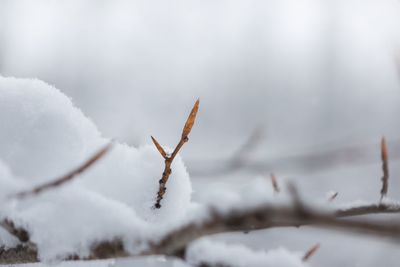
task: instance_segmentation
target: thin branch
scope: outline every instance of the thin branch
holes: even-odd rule
[[[73,179],[77,176],[85,171],[104,156],[112,147],[112,143],[109,143],[104,147],[97,152],[79,167],[67,174],[63,176],[29,190],[20,192],[9,196],[9,198],[16,198],[20,199],[39,194],[44,191],[58,187],[69,181]]]
[[[226,214],[212,211],[210,218],[202,223],[194,222],[173,232],[170,233],[158,243],[154,244],[146,254],[182,255],[183,252],[188,244],[198,238],[209,235],[226,232],[266,229],[276,227],[298,227],[304,225],[314,225],[326,228],[330,228],[390,238],[400,239],[400,225],[396,224],[391,224],[371,222],[363,220],[340,220],[337,218],[359,215],[364,215],[372,213],[385,213],[400,212],[400,207],[395,207],[383,206],[376,210],[371,206],[361,207],[357,207],[353,209],[339,210],[333,213],[323,213],[304,208],[300,210],[296,207],[280,206],[263,206],[256,208],[231,212]]]
[[[231,167],[230,168],[234,169],[238,169],[244,166],[249,155],[252,153],[262,140],[264,135],[264,131],[262,127],[258,127],[253,130],[253,131],[248,138],[238,150],[234,154],[227,165]]]
[[[329,197],[328,202],[333,202],[337,197],[339,193],[337,192],[335,192]]]
[[[387,195],[389,183],[389,175],[388,156],[388,150],[385,137],[382,137],[381,144],[381,153],[382,167],[383,175],[381,179],[382,181],[382,187],[380,192],[381,194],[381,201]]]
[[[384,203],[380,202],[382,203],[358,206],[354,207],[344,208],[339,209],[334,212],[335,216],[340,218],[343,217],[362,216],[360,215],[377,214],[400,213],[400,205],[398,204],[392,203]]]
[[[366,144],[362,145],[356,145],[339,148],[327,149],[300,154],[292,155],[285,155],[281,157],[266,159],[248,159],[245,164],[240,165],[240,168],[232,168],[230,158],[226,159],[217,158],[213,159],[195,159],[187,162],[191,167],[191,176],[211,176],[226,175],[241,170],[257,174],[266,172],[274,169],[295,171],[297,173],[305,173],[316,172],[334,168],[338,166],[349,166],[353,167],[359,165],[367,164],[376,162],[376,144]],[[400,160],[400,140],[394,140],[390,142],[391,150],[391,160]]]
[[[278,184],[278,182],[276,177],[272,172],[270,176],[271,180],[272,186],[274,190],[275,193],[279,193],[280,192],[280,188]]]
[[[317,251],[320,247],[320,243],[317,243],[308,250],[303,257],[302,260],[304,262],[308,261]]]
[[[4,219],[4,220],[0,222],[0,226],[2,227],[8,232],[12,235],[16,237],[20,242],[28,242],[30,238],[28,231],[20,227],[15,226],[15,224],[9,219]]]
[[[166,184],[169,178],[172,171],[171,166],[174,159],[184,144],[189,141],[188,137],[195,122],[196,117],[199,107],[199,98],[195,103],[187,119],[182,132],[181,138],[179,142],[170,156],[169,157],[163,148],[159,144],[154,137],[151,137],[157,149],[165,160],[165,165],[162,177],[159,181],[159,189],[157,193],[157,197],[154,206],[157,209],[161,208],[161,202],[166,192]]]

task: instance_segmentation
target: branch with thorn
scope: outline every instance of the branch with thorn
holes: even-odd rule
[[[188,138],[192,128],[195,122],[196,117],[199,107],[199,98],[195,103],[188,117],[184,126],[180,140],[171,155],[168,155],[155,138],[151,136],[152,141],[161,155],[164,159],[165,164],[161,179],[159,181],[159,189],[157,193],[156,201],[153,208],[160,209],[161,207],[161,202],[166,192],[166,185],[170,176],[172,172],[171,166],[173,161],[180,150],[186,142],[190,139]]]

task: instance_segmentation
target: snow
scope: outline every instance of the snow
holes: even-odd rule
[[[216,181],[204,192],[198,197],[197,201],[198,201],[214,208],[222,212],[226,211],[230,211],[232,207],[238,207],[242,208],[258,206],[264,204],[286,204],[291,201],[290,195],[284,190],[277,195],[274,191],[270,179],[265,176],[257,176],[250,178],[245,183],[239,183],[235,186],[228,182]]]
[[[92,151],[102,143],[101,137],[96,127],[78,108],[74,107],[70,99],[57,89],[38,80],[8,78],[0,77],[0,119],[2,123],[0,135],[1,148],[0,157],[11,169],[13,173],[26,179],[35,179],[40,182],[65,172],[79,163]]]
[[[11,218],[17,226],[21,226],[29,231],[31,241],[38,246],[40,260],[47,262],[62,259],[69,255],[88,256],[92,246],[98,242],[119,239],[123,241],[126,249],[133,254],[138,253],[147,247],[149,241],[157,240],[167,232],[178,227],[189,220],[194,221],[207,217],[207,205],[211,205],[221,210],[227,210],[231,207],[243,208],[270,202],[281,203],[288,199],[285,194],[274,194],[270,180],[262,176],[252,179],[244,185],[233,190],[219,185],[204,195],[204,204],[191,203],[191,181],[182,160],[178,155],[172,165],[172,173],[167,185],[167,191],[163,200],[161,209],[152,209],[163,168],[163,159],[152,145],[145,145],[137,148],[121,143],[115,142],[111,151],[97,163],[78,178],[58,188],[24,199],[6,199],[13,193],[31,188],[65,173],[82,162],[110,140],[102,136],[92,121],[73,105],[72,101],[59,90],[39,80],[21,79],[0,77],[0,118],[2,122],[0,132],[0,196],[3,200],[1,211],[1,218]],[[188,253],[191,262],[199,261],[203,257],[217,262],[226,259],[228,254],[245,255],[235,264],[242,266],[255,264],[261,260],[269,266],[281,262],[288,266],[303,266],[298,257],[282,249],[265,252],[253,252],[244,247],[213,244],[209,252],[204,247],[211,246],[206,240],[193,245]],[[2,229],[0,235],[1,244],[10,247],[17,245],[17,240]]]
[[[174,258],[170,258],[162,256],[150,256],[146,257],[125,258],[119,259],[98,260],[88,261],[79,261],[61,262],[55,266],[62,267],[121,267],[142,266],[146,266],[153,267],[151,266],[164,267],[188,267],[189,265],[179,259]],[[54,266],[54,264],[38,263],[32,263],[28,264],[22,264],[17,266],[26,267],[43,267]]]
[[[273,249],[268,251],[254,251],[242,245],[234,244],[227,244],[220,242],[213,242],[205,238],[195,242],[189,246],[186,256],[188,262],[195,266],[201,266],[201,264],[206,264],[218,266],[226,266],[224,265],[239,267],[251,266],[254,267],[304,267],[308,265],[301,260],[301,253],[294,253],[282,248]]]
[[[190,142],[182,151],[189,171],[198,169],[198,161],[206,168],[217,159],[228,159],[258,124],[266,125],[266,137],[249,159],[267,165],[266,173],[275,172],[280,182],[284,176],[297,182],[301,196],[311,199],[323,198],[328,209],[360,198],[367,204],[375,204],[380,200],[381,171],[378,141],[383,134],[389,139],[391,179],[388,197],[400,197],[399,163],[395,159],[398,149],[390,149],[399,136],[398,120],[400,97],[398,69],[400,1],[351,0],[347,1],[286,0],[214,1],[133,1],[126,0],[106,1],[89,0],[79,1],[42,1],[0,1],[0,73],[22,77],[37,77],[56,85],[93,119],[101,133],[136,145],[147,143],[149,134],[153,134],[166,144],[173,145],[186,114],[181,111],[199,96],[204,105]],[[388,266],[398,266],[398,244],[347,234],[303,227],[299,229],[282,228],[259,231],[246,235],[234,233],[222,235],[221,239],[244,243],[249,247],[269,250],[281,245],[291,250],[303,250],[312,242],[322,242],[323,248],[311,262],[317,266]],[[346,164],[336,165],[336,159],[322,166],[304,165],[289,156],[358,145],[377,144],[372,166],[352,159],[352,155],[337,155]],[[191,177],[196,193],[192,199],[205,199],[211,188],[217,201],[219,190],[228,195],[227,190],[251,179],[247,170],[221,177]],[[65,172],[70,166],[61,167],[45,176],[35,177],[45,180]],[[328,204],[324,193],[332,189],[339,192],[338,198]],[[398,215],[373,215],[384,220],[398,219]],[[0,196],[13,190],[0,184]],[[17,181],[16,168],[9,166],[13,173],[10,182]],[[235,191],[233,195],[241,200],[247,200]],[[31,177],[22,175],[18,181]]]
[[[172,167],[173,171],[167,186],[167,192],[162,202],[162,209],[156,210],[152,208],[158,188],[158,184],[163,168],[163,160],[154,147],[148,145],[136,148],[120,143],[115,143],[111,152],[102,159],[81,177],[61,187],[27,199],[6,201],[6,197],[20,190],[30,188],[64,174],[90,156],[95,151],[110,140],[101,135],[92,121],[73,105],[72,101],[57,89],[39,80],[21,79],[0,77],[0,120],[2,121],[0,129],[0,190],[2,201],[2,217],[9,217],[18,225],[28,229],[31,235],[31,241],[38,245],[40,259],[45,261],[59,259],[72,254],[87,256],[92,245],[96,242],[121,238],[132,253],[140,251],[146,245],[144,241],[160,237],[164,232],[180,223],[190,207],[191,185],[188,174],[180,156],[176,158]],[[11,246],[15,243],[9,235],[1,230],[0,237],[4,245]]]

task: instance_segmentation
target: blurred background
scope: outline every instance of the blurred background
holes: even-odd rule
[[[380,138],[385,134],[389,143],[391,176],[389,196],[400,199],[400,169],[396,159],[400,155],[398,115],[400,111],[400,4],[397,0],[197,0],[190,1],[122,0],[61,0],[0,0],[0,74],[4,76],[38,78],[53,85],[72,98],[73,102],[96,123],[104,135],[136,146],[150,143],[149,135],[154,135],[162,144],[173,147],[178,141],[183,124],[195,100],[201,98],[201,108],[189,142],[181,152],[194,181],[194,200],[203,201],[202,191],[216,184],[234,189],[252,181],[253,177],[275,172],[283,184],[287,179],[295,182],[308,198],[324,198],[328,190],[339,191],[338,201],[366,200],[375,201],[379,199],[381,173],[379,147]],[[323,247],[315,257],[315,266],[375,266],[384,261],[386,266],[397,266],[396,257],[400,246],[369,238],[344,235],[307,228],[303,231],[277,229],[246,235],[225,235],[220,238],[245,242],[254,247],[264,249],[281,245],[303,251],[316,241],[321,242]],[[253,149],[245,153],[247,168],[234,171],[211,171],[236,162],[249,138],[256,141]],[[331,249],[340,250],[340,259],[331,255]],[[259,131],[258,137],[251,138],[253,131]]]

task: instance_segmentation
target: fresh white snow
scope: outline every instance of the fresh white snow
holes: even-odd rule
[[[7,196],[20,190],[31,188],[42,183],[63,175],[75,167],[110,140],[102,136],[90,119],[74,106],[69,98],[55,88],[39,80],[21,79],[0,77],[0,190],[2,201],[1,216],[10,218],[17,224],[29,230],[32,242],[37,243],[41,260],[53,260],[72,254],[83,256],[88,255],[91,245],[97,241],[121,238],[132,252],[137,252],[143,248],[144,241],[158,237],[181,222],[190,206],[191,184],[184,165],[178,155],[172,167],[173,171],[167,186],[167,192],[162,202],[162,209],[158,210],[152,208],[158,188],[158,184],[163,168],[163,159],[151,145],[136,148],[116,142],[111,152],[102,159],[81,177],[63,186],[36,196],[20,200],[6,200]],[[0,230],[0,239],[3,245],[12,246],[16,244],[15,238]]]
[[[294,253],[282,248],[273,249],[269,251],[254,251],[242,245],[236,244],[227,244],[220,242],[212,242],[205,238],[195,242],[188,248],[187,257],[188,262],[195,266],[199,266],[203,263],[206,263],[212,266],[216,266],[225,264],[229,266],[240,267],[252,266],[253,267],[304,267],[308,265],[302,261],[301,253]]]

